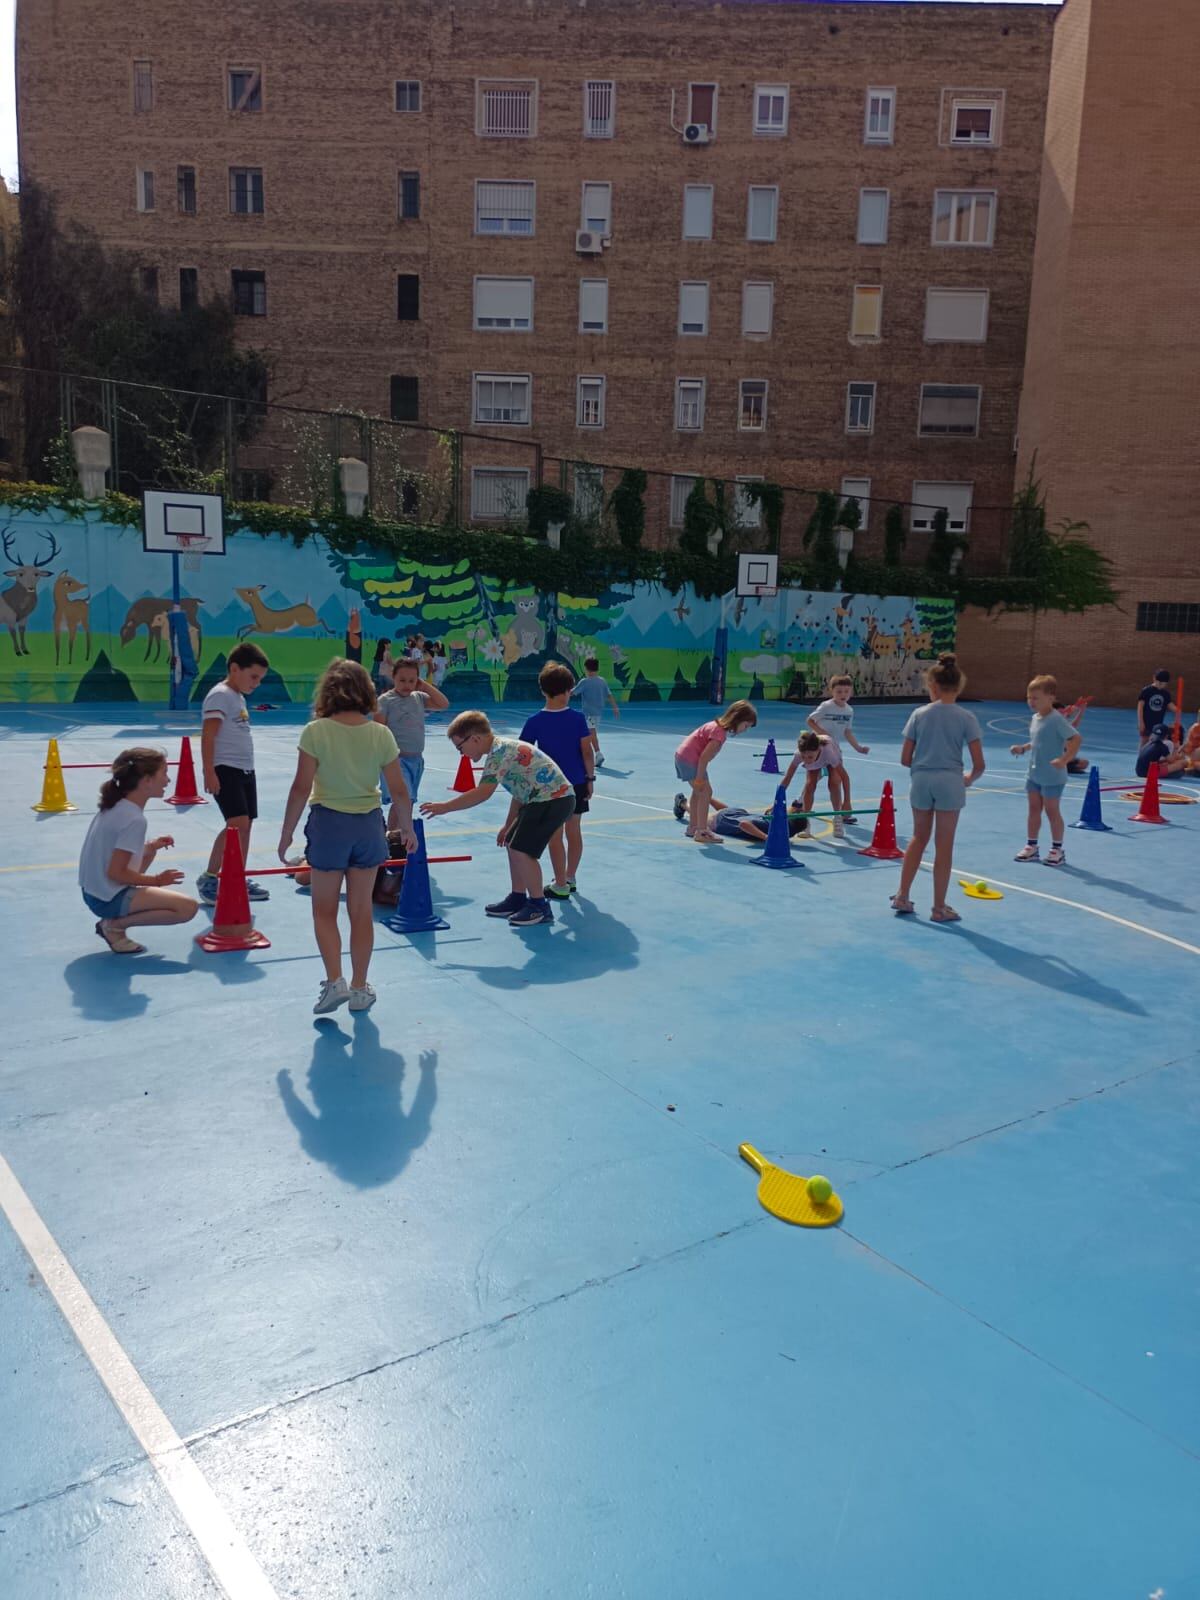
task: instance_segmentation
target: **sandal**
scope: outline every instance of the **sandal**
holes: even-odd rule
[[[110,934],[106,932],[102,921],[98,921],[95,926],[95,932],[106,944],[113,953],[124,955],[132,955],[145,953],[145,947],[128,938],[125,933],[116,931]]]
[[[723,844],[724,840],[718,835],[708,830],[697,832],[694,836],[695,842],[710,844]]]
[[[890,899],[890,904],[897,915],[913,915],[916,907],[910,899],[895,894]]]
[[[960,922],[962,918],[959,913],[948,905],[932,908],[930,920],[937,923],[949,923]]]

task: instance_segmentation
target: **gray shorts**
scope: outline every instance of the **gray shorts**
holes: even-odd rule
[[[966,801],[966,789],[962,772],[943,769],[927,770],[915,770],[911,772],[910,803],[914,810],[959,811],[964,808]]]
[[[698,769],[696,764],[685,761],[676,756],[675,761],[675,771],[677,778],[681,781],[691,783],[696,779]]]
[[[1031,778],[1026,781],[1026,791],[1030,794],[1036,794],[1047,800],[1061,800],[1065,790],[1065,783],[1043,784]]]

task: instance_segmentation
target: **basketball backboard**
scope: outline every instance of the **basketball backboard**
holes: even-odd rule
[[[738,557],[737,596],[757,597],[763,589],[775,590],[778,585],[778,575],[779,557],[772,553],[741,552]]]
[[[143,544],[146,551],[188,556],[225,555],[224,499],[221,495],[176,490],[145,489],[143,493]]]

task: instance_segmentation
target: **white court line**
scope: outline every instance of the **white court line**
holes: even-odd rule
[[[594,789],[592,800],[603,800],[632,807],[658,812],[668,816],[673,814],[670,809],[627,800],[606,794],[597,794]]]
[[[0,1155],[0,1207],[55,1300],[64,1317],[185,1522],[227,1600],[280,1600],[277,1594],[185,1446],[120,1345],[6,1161]]]

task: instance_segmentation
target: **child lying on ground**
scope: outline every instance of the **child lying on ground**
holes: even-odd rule
[[[714,800],[707,822],[708,831],[722,838],[731,838],[763,842],[767,841],[772,815],[771,810],[751,812],[746,808],[726,805]],[[789,838],[808,832],[808,819],[798,813],[799,802],[793,802],[788,817]],[[687,814],[683,795],[676,795],[675,817],[682,822]]]

